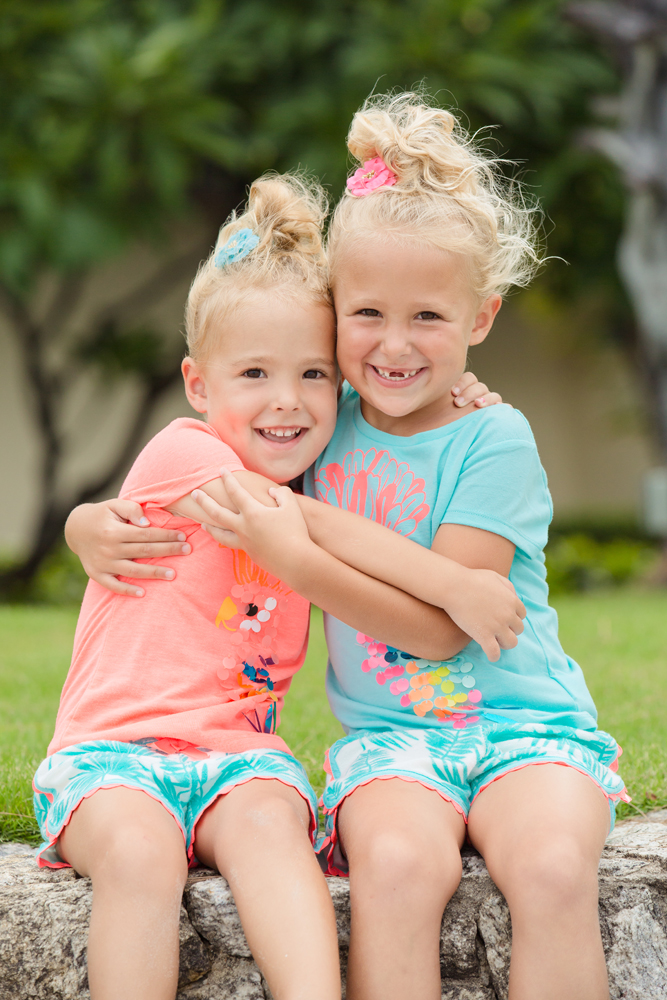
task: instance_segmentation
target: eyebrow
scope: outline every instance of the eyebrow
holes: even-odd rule
[[[311,365],[335,365],[335,358],[327,358],[319,357],[304,361],[304,364]]]
[[[268,357],[261,357],[256,356],[252,357],[241,357],[233,360],[232,365],[260,366],[270,362],[275,359]],[[301,362],[304,366],[323,365],[335,366],[335,358],[315,357],[317,358],[307,358]]]

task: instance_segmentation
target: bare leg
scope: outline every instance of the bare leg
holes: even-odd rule
[[[440,926],[444,908],[459,884],[461,873],[460,849],[466,832],[463,817],[435,792],[416,783],[395,779],[376,780],[355,790],[340,807],[338,829],[350,869],[351,931],[347,986],[348,1000],[439,1000],[441,993],[439,954]]]
[[[250,948],[268,983],[275,1000],[340,1000],[340,975],[336,923],[330,896],[308,837],[309,817],[307,806],[296,790],[275,780],[255,779],[233,789],[210,807],[197,825],[194,848],[198,859],[221,872],[230,884]]]
[[[489,785],[474,802],[469,817],[469,838],[484,857],[491,876],[505,896],[511,912],[513,937],[509,992],[510,1000],[608,1000],[609,992],[599,924],[597,868],[609,825],[609,807],[604,794],[589,778],[572,768],[548,763],[512,772]]]
[[[176,996],[179,960],[178,935],[180,905],[187,874],[186,855],[182,831],[165,808],[142,791],[120,787],[99,790],[80,804],[60,837],[58,851],[80,874],[92,877],[93,903],[88,945],[88,972],[91,996],[95,1000],[171,1000]]]

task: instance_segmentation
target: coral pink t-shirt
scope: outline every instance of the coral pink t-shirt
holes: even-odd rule
[[[71,666],[62,692],[55,732],[47,753],[89,740],[165,740],[164,747],[178,749],[179,741],[229,753],[256,748],[289,749],[275,733],[283,700],[295,672],[303,665],[308,639],[309,603],[251,561],[244,552],[221,548],[196,522],[170,514],[164,506],[219,476],[222,465],[234,472],[243,468],[241,461],[212,428],[198,419],[182,418],[175,420],[148,443],[131,468],[120,495],[141,504],[151,525],[183,530],[193,550],[189,556],[153,560],[175,568],[175,581],[142,581],[146,596],[140,599],[116,595],[90,580],[85,594],[76,631]]]

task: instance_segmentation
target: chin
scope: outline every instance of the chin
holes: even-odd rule
[[[391,396],[387,398],[382,397],[377,399],[368,400],[374,407],[388,416],[397,418],[406,416],[421,408],[419,401],[403,399],[397,399]]]

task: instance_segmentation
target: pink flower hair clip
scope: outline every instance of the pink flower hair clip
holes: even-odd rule
[[[391,187],[397,183],[398,177],[384,162],[380,156],[376,156],[363,164],[352,176],[347,179],[347,187],[352,195],[356,197],[363,197],[382,187]]]

